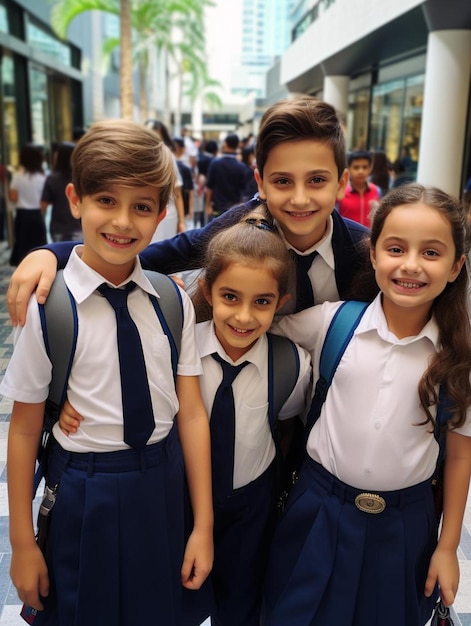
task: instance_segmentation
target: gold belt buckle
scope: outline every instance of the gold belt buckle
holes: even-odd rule
[[[355,504],[357,508],[363,512],[373,514],[378,514],[384,511],[386,507],[386,503],[384,499],[380,496],[376,494],[370,493],[361,493],[356,496],[355,500]]]

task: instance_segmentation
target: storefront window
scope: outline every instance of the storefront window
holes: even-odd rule
[[[366,149],[368,141],[368,126],[370,99],[370,92],[368,88],[362,88],[350,94],[349,99],[349,107],[347,123],[347,146],[349,150]]]
[[[374,150],[384,150],[392,163],[401,157],[407,165],[407,169],[415,176],[417,167],[423,103],[424,75],[379,84],[373,88],[372,109],[370,135],[370,148]]]
[[[47,76],[46,72],[32,66],[29,73],[30,77],[31,118],[32,120],[32,139],[34,143],[44,146],[48,145],[50,141],[50,133],[48,109],[48,91]]]
[[[8,33],[9,29],[8,16],[6,8],[3,4],[0,4],[0,32]]]
[[[36,51],[50,55],[56,62],[58,61],[64,65],[71,66],[71,51],[69,47],[52,36],[40,28],[30,21],[27,24],[27,41]]]
[[[409,169],[415,175],[417,170],[417,166],[419,155],[419,149],[421,125],[423,106],[424,82],[424,75],[406,79],[406,88],[404,104],[403,123],[403,128],[401,146],[401,153],[411,159]]]

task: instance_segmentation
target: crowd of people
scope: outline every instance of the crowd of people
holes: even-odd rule
[[[145,125],[119,120],[95,123],[71,151],[71,177],[64,190],[73,217],[81,222],[83,244],[60,241],[26,255],[13,275],[6,298],[16,331],[15,346],[0,392],[14,401],[8,443],[8,479],[12,553],[11,575],[21,600],[32,608],[36,625],[165,623],[171,626],[197,626],[209,616],[213,626],[397,626],[425,626],[438,602],[453,605],[459,586],[458,547],[471,474],[471,350],[467,263],[470,241],[467,211],[459,200],[438,189],[404,181],[400,185],[384,152],[346,151],[344,129],[334,107],[310,96],[300,96],[274,103],[264,113],[257,136],[245,145],[231,132],[220,146],[208,140],[198,153],[188,133],[171,139],[164,125],[152,119]],[[31,508],[34,467],[53,367],[41,329],[41,309],[60,269],[74,305],[78,329],[65,401],[51,441],[45,479],[54,497],[45,549],[36,544]],[[169,275],[186,270],[201,270],[192,291],[175,284],[183,318],[177,362],[158,303],[160,297],[144,269]],[[323,349],[346,300],[365,303],[341,349],[332,380],[325,380]],[[123,323],[129,339],[137,327],[133,356],[124,357]],[[134,395],[148,403],[131,409],[127,391],[133,374]],[[199,229],[185,228],[185,216],[200,215]],[[170,209],[170,198],[182,197],[181,208]],[[148,390],[137,394],[137,381],[145,382]],[[149,419],[145,428],[137,425],[144,413]],[[171,217],[171,232],[159,237]],[[138,429],[139,443],[129,434]],[[183,189],[188,191],[185,213]]]

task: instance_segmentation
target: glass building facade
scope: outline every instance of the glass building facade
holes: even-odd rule
[[[9,178],[18,164],[19,151],[25,143],[32,142],[43,147],[46,163],[50,166],[52,146],[61,141],[72,140],[74,127],[83,125],[81,58],[81,51],[73,45],[60,40],[52,31],[49,25],[40,19],[40,1],[31,11],[13,0],[0,0],[0,222],[0,239],[11,238],[11,218],[6,201]]]

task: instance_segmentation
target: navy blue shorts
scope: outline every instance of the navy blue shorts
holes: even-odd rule
[[[422,626],[430,618],[435,598],[425,598],[423,592],[431,556],[436,546],[438,528],[430,480],[404,490],[375,493],[385,504],[384,510],[375,514],[361,510],[354,502],[362,492],[337,479],[314,461],[308,460],[302,468],[299,479],[290,495],[285,513],[276,530],[268,563],[265,600],[266,626],[331,626],[335,625],[362,626]],[[356,501],[367,509],[381,501],[362,497]]]
[[[46,554],[52,590],[45,602],[45,610],[38,615],[35,624],[78,626],[98,626],[118,624],[124,626],[151,623],[178,626],[180,619],[182,586],[180,574],[184,549],[183,512],[183,463],[175,426],[166,440],[148,446],[141,452],[126,450],[117,452],[80,454],[66,452],[56,443],[53,447],[49,463],[47,484],[51,486],[58,484],[57,500],[52,511]]]

